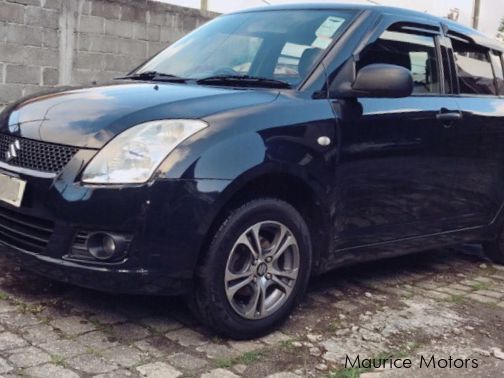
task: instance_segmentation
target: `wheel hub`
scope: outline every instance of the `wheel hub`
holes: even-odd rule
[[[268,271],[268,267],[266,263],[262,262],[263,263],[260,263],[257,269],[257,275],[261,277],[265,275]]]

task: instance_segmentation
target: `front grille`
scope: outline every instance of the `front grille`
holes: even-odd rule
[[[10,165],[42,172],[53,173],[59,173],[78,151],[78,148],[74,147],[55,144],[42,142],[24,138],[20,138],[4,134],[0,134],[0,161],[7,163]],[[7,155],[11,148],[14,146],[16,156],[8,160]]]
[[[47,248],[49,241],[54,230],[54,224],[50,221],[45,220],[21,214],[5,208],[0,207],[0,242],[9,246],[26,251],[36,253],[43,253]]]

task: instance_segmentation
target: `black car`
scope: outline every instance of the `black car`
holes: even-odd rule
[[[467,242],[483,243],[490,259],[504,263],[503,215],[504,193],[504,84],[502,46],[477,32],[450,21],[400,9],[374,6],[312,4],[266,7],[222,16],[186,36],[129,74],[108,85],[58,90],[23,99],[5,109],[0,117],[0,240],[2,252],[32,271],[54,279],[107,292],[187,296],[189,304],[202,321],[220,333],[237,339],[254,337],[270,331],[286,318],[301,298],[310,277],[347,264]]]

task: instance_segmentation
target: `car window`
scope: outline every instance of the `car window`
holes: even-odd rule
[[[220,37],[223,41],[220,54],[210,54],[203,69],[207,67],[217,67],[221,66],[225,67],[227,65],[233,69],[236,73],[244,74],[248,74],[255,57],[264,39],[258,37],[237,35],[225,36],[221,35],[214,38]]]
[[[496,81],[497,89],[499,95],[504,95],[504,74],[502,62],[502,54],[493,52],[491,55],[492,62],[494,67]]]
[[[322,23],[315,32],[314,36],[308,40],[310,42],[302,44],[291,41],[287,41],[283,46],[274,71],[275,79],[284,80],[289,82],[298,81],[309,73],[310,69],[312,69],[319,58],[321,58],[325,50],[330,46],[333,41],[335,32],[341,28],[344,22],[344,18],[333,16],[328,16]]]
[[[386,31],[378,40],[365,48],[361,55],[358,65],[358,69],[371,64],[389,64],[398,65],[406,68],[411,71],[414,81],[414,88],[413,93],[420,94],[429,94],[441,92],[439,77],[440,77],[437,61],[436,47],[434,37],[423,35],[392,31]]]
[[[221,16],[206,24],[175,43],[136,70],[137,74],[152,71],[198,80],[214,76],[251,76],[284,81],[292,85],[298,85],[310,72],[318,60],[334,41],[344,32],[346,24],[353,18],[354,11],[324,10],[289,10],[281,13],[274,11],[248,12]]]
[[[471,95],[497,95],[497,90],[495,84],[494,74],[490,57],[489,50],[474,44],[465,43],[457,40],[452,40],[453,47],[459,83],[460,93]]]
[[[299,77],[299,64],[304,53],[304,52],[311,47],[307,45],[301,45],[289,42],[284,45],[279,58],[276,65],[274,73],[277,79],[281,79],[288,76],[295,77]]]

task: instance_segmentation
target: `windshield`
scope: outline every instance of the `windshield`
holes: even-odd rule
[[[200,80],[217,76],[243,76],[282,81],[294,86],[299,84],[308,74],[322,54],[342,32],[345,24],[352,18],[352,12],[333,10],[291,10],[287,11],[268,11],[234,14],[219,17],[191,33],[166,49],[135,71],[134,74],[153,72],[172,75],[180,78]],[[217,85],[212,80],[212,85]]]

